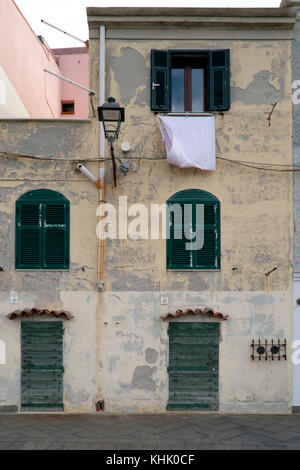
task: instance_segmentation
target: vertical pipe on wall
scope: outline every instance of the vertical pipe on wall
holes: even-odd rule
[[[98,122],[100,126],[99,131],[99,150],[100,154],[99,177],[100,181],[99,202],[101,209],[105,201],[105,168],[104,160],[105,152],[105,136],[102,122]],[[105,26],[101,25],[100,28],[100,40],[99,42],[100,52],[99,87],[99,107],[105,102]],[[98,240],[98,279],[97,284],[98,290],[102,291],[104,288],[104,236],[103,238],[104,228],[102,222],[100,222],[100,237]],[[102,210],[100,210],[101,217],[103,217]]]

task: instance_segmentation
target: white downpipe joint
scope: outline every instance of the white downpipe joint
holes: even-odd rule
[[[100,188],[100,182],[93,173],[90,172],[84,165],[80,163],[80,164],[77,165],[76,170],[80,172],[85,176],[99,188]]]

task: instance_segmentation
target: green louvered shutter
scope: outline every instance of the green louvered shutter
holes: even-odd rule
[[[170,111],[170,55],[169,51],[161,50],[151,50],[151,109],[155,111]]]
[[[16,250],[15,265],[17,269],[37,269],[41,268],[42,254],[42,204],[38,203],[29,203],[17,201],[16,206]]]
[[[206,202],[204,205],[204,243],[202,249],[194,251],[194,267],[197,269],[220,269],[221,265],[220,254],[220,207],[219,203],[210,203]]]
[[[25,321],[21,323],[21,407],[22,411],[48,411],[63,410],[63,323],[57,321],[27,322]]]
[[[185,236],[186,230],[192,229],[192,204],[178,204],[181,208],[181,222],[177,221],[175,218],[174,212],[170,212],[170,239],[168,240],[167,251],[167,265],[168,269],[192,269],[192,254],[191,250],[187,249],[186,244],[190,242]]]
[[[69,248],[70,214],[69,202],[62,194],[49,190],[34,190],[21,196],[16,203],[16,230],[15,265],[16,269],[68,269],[70,263],[69,256],[70,246]]]
[[[224,111],[230,109],[230,49],[225,50],[215,50],[209,51],[209,71],[208,69],[209,77],[209,111]]]
[[[169,393],[168,410],[211,411],[217,411],[219,407],[219,323],[215,322],[171,322],[168,329],[169,339],[169,364],[168,368],[169,380]]]
[[[44,204],[44,217],[43,238],[44,266],[43,264],[44,269],[67,269],[69,266],[69,208],[67,203],[48,202]]]
[[[170,213],[170,236],[167,240],[167,269],[203,269],[212,270],[221,268],[221,247],[220,224],[220,203],[216,197],[205,191],[190,189],[192,190],[184,190],[171,197],[168,201],[169,208],[177,204],[181,207],[182,211],[181,223],[175,221],[173,212]],[[204,226],[198,225],[197,214],[197,205],[204,205]],[[187,244],[203,239],[203,245],[201,249],[192,249]],[[185,231],[190,229],[197,234],[193,240],[191,240],[185,237]],[[204,231],[204,238],[199,234],[199,230]],[[182,235],[182,239],[177,239],[176,234]]]

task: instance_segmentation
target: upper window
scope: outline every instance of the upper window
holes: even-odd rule
[[[74,101],[63,101],[61,102],[62,108],[61,113],[64,114],[74,114],[75,112],[75,108]]]
[[[154,111],[183,112],[223,111],[230,109],[230,50],[196,51],[177,51],[151,50],[151,106]]]
[[[27,193],[20,197],[16,202],[16,244],[15,265],[16,269],[69,269],[69,224],[70,226],[69,202],[63,195],[57,192],[49,190],[35,190]]]
[[[200,269],[209,270],[220,269],[221,265],[220,244],[220,202],[216,197],[205,191],[194,189],[180,191],[167,200],[170,231],[167,240],[167,268],[183,270]]]

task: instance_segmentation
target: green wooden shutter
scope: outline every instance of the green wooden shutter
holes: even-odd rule
[[[155,111],[170,111],[170,55],[169,51],[161,50],[151,50],[151,109]]]
[[[67,269],[69,266],[69,207],[67,202],[63,203],[49,202],[44,204],[44,215],[43,238],[43,254],[44,252],[43,265],[44,269]]]
[[[35,190],[21,196],[16,203],[16,208],[15,265],[16,269],[68,269],[70,261],[69,258],[69,227],[70,223],[69,202],[62,194],[49,190]]]
[[[21,407],[23,411],[51,410],[63,410],[63,322],[50,321],[36,322],[21,322]]]
[[[215,50],[209,51],[209,68],[208,72],[209,78],[208,82],[209,84],[209,111],[222,111],[230,109],[230,49],[225,50]]]
[[[204,206],[204,244],[201,250],[194,250],[194,267],[197,269],[220,269],[221,265],[220,254],[220,203],[210,203],[206,202]]]
[[[219,323],[213,322],[171,322],[168,329],[169,339],[169,365],[168,369],[169,377],[169,395],[168,410],[218,410],[219,404]]]
[[[182,212],[182,219],[181,223],[175,223],[174,214],[172,211],[170,214],[170,219],[171,224],[170,231],[170,238],[167,242],[167,269],[192,269],[192,251],[186,248],[186,243],[190,242],[185,236],[185,229],[189,229],[189,226],[192,225],[192,211],[190,210],[190,206],[192,209],[192,204],[188,204],[188,206],[184,206],[184,204],[179,204],[181,208]]]
[[[15,237],[16,248],[15,265],[16,269],[37,269],[41,268],[42,252],[42,204],[30,202],[30,203],[18,201],[16,203],[16,239]]]
[[[174,222],[174,216],[171,211],[170,224],[170,237],[167,241],[167,269],[221,269],[221,247],[220,224],[220,203],[216,197],[209,193],[201,190],[190,189],[181,191],[172,196],[168,201],[168,207],[178,203],[182,209],[182,224],[177,226]],[[201,249],[190,249],[185,245],[192,241],[184,237],[184,222],[191,226],[194,233],[199,230],[203,230],[203,227],[197,225],[196,208],[198,204],[204,205],[204,243]],[[175,235],[177,230],[182,233],[182,239],[176,239]],[[185,218],[184,213],[189,216]],[[192,211],[189,210],[192,206]]]

